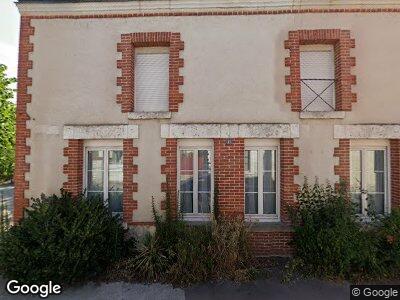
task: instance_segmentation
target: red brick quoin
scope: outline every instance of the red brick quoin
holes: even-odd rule
[[[290,31],[288,40],[284,42],[285,49],[290,49],[290,56],[285,59],[285,66],[290,68],[290,75],[285,76],[285,83],[290,86],[290,92],[286,94],[286,101],[291,103],[291,110],[297,112],[301,111],[301,94],[300,71],[300,45],[319,44],[330,44],[334,45],[335,59],[335,75],[336,83],[335,87],[336,111],[351,111],[352,107],[352,103],[357,101],[356,93],[352,93],[351,86],[356,84],[356,77],[351,74],[351,67],[354,67],[356,63],[355,58],[350,56],[350,49],[355,47],[355,40],[350,38],[350,31],[337,29],[319,29],[317,30],[304,30]]]
[[[161,166],[161,174],[165,174],[166,181],[161,184],[161,191],[169,194],[170,199],[171,210],[174,216],[176,216],[178,208],[177,203],[178,199],[177,198],[177,146],[178,142],[177,139],[171,138],[167,138],[165,147],[161,147],[161,156],[165,157],[165,164]],[[161,209],[165,209],[165,200],[161,202]]]
[[[83,177],[84,155],[83,140],[68,139],[68,146],[64,150],[64,155],[68,160],[67,164],[63,166],[63,172],[67,177],[67,181],[63,183],[63,188],[67,191],[71,192],[75,196],[80,194],[83,190]]]
[[[34,28],[31,24],[31,17],[21,17],[20,31],[19,54],[18,76],[17,97],[16,122],[16,147],[15,170],[14,178],[15,184],[14,213],[14,222],[17,222],[23,218],[24,212],[24,208],[29,205],[29,199],[26,198],[25,193],[29,188],[29,183],[26,179],[26,173],[30,171],[30,166],[25,157],[31,153],[31,149],[27,142],[31,135],[31,131],[27,127],[27,121],[31,120],[27,112],[27,106],[31,101],[31,94],[28,93],[28,87],[32,85],[32,78],[28,76],[29,69],[32,69],[33,64],[28,55],[33,51],[34,44],[30,42],[30,37],[34,35]]]
[[[392,208],[400,208],[400,139],[394,139],[390,140],[390,152],[391,172],[391,204]]]
[[[334,174],[339,176],[339,180],[346,183],[348,187],[350,183],[350,140],[348,139],[340,139],[339,142],[339,146],[334,149],[334,157],[336,157],[339,159],[338,163],[339,164],[334,166]],[[336,189],[340,186],[336,185]]]
[[[179,76],[179,69],[184,66],[184,60],[178,56],[180,51],[184,49],[184,44],[180,37],[180,33],[164,32],[148,32],[144,33],[134,33],[122,34],[120,43],[117,44],[117,51],[121,53],[123,59],[117,60],[117,66],[121,71],[121,76],[117,78],[117,86],[121,86],[121,93],[117,95],[117,101],[121,106],[121,111],[124,113],[134,111],[134,67],[135,47],[169,47],[169,111],[174,112],[178,111],[179,103],[183,102],[183,95],[179,90],[179,86],[183,84],[183,76]]]
[[[237,216],[244,217],[244,138],[235,138],[233,139],[214,139],[214,173],[215,187],[218,191],[216,200],[218,204],[219,214],[227,216]]]
[[[134,157],[138,156],[138,148],[134,146],[132,139],[124,139],[123,142],[123,220],[129,225],[133,224],[133,211],[138,209],[138,205],[137,200],[134,200],[133,193],[138,191],[138,185],[133,179],[133,175],[138,173],[138,166],[134,164]]]

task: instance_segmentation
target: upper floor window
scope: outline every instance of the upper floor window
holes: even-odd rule
[[[251,219],[254,218],[261,220],[275,220],[279,219],[278,185],[277,162],[277,147],[272,147],[270,148],[249,148],[245,150],[245,157],[244,161],[245,165],[245,213],[246,217]]]
[[[184,147],[179,149],[179,159],[178,174],[179,203],[180,211],[185,219],[200,220],[205,220],[209,218],[209,213],[211,212],[213,193],[213,175],[212,156],[211,149],[205,148],[200,148]]]
[[[335,72],[334,49],[333,45],[324,45],[300,45],[300,69],[301,91],[301,102],[303,111],[335,111]]]
[[[123,153],[122,149],[116,148],[99,148],[87,148],[85,158],[86,158],[85,177],[85,188],[88,198],[96,197],[102,199],[104,202],[110,209],[113,214],[121,214],[123,210],[122,208],[123,190]]]
[[[135,48],[134,74],[135,112],[154,112],[169,111],[169,49],[166,47],[144,47],[142,48]]]
[[[369,211],[381,214],[388,212],[388,192],[387,159],[387,152],[385,148],[358,148],[351,150],[351,155],[350,159],[351,169],[350,187],[352,202],[355,204],[357,213],[364,215],[367,215]]]

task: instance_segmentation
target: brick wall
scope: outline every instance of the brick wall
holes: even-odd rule
[[[254,255],[257,256],[267,256],[280,255],[284,256],[293,254],[293,247],[289,244],[293,238],[293,232],[289,231],[262,231],[258,232],[251,232],[250,237],[250,246]]]
[[[123,219],[129,226],[134,222],[133,217],[133,211],[137,209],[138,205],[137,200],[134,200],[133,193],[138,191],[138,184],[134,181],[133,176],[138,173],[138,166],[134,164],[134,157],[138,156],[138,148],[134,146],[133,139],[124,139],[123,142]]]
[[[177,143],[177,139],[167,138],[165,147],[161,147],[161,156],[165,157],[165,164],[161,166],[161,174],[164,174],[167,180],[161,184],[161,191],[167,193],[170,198],[171,209],[175,217],[178,209],[177,204]],[[161,204],[161,209],[165,209],[165,200],[163,200]]]
[[[391,196],[392,202],[391,204],[392,208],[400,208],[400,139],[394,139],[390,140],[390,160],[391,164],[390,168],[391,172]]]
[[[20,31],[19,54],[18,76],[17,97],[16,122],[16,148],[15,169],[14,178],[15,184],[14,207],[14,222],[18,222],[23,216],[25,207],[29,206],[29,199],[26,198],[25,191],[29,189],[29,183],[26,179],[26,173],[30,171],[30,166],[25,157],[30,154],[31,150],[27,143],[27,139],[29,139],[31,135],[30,129],[27,128],[27,122],[30,118],[27,112],[27,106],[31,101],[31,95],[28,91],[28,87],[32,85],[32,78],[28,76],[29,69],[32,69],[33,62],[28,58],[33,49],[33,45],[30,41],[31,36],[34,35],[34,28],[31,24],[31,17],[21,17]]]
[[[350,140],[348,139],[340,139],[339,142],[339,146],[334,149],[334,157],[338,157],[338,164],[334,166],[334,174],[339,176],[339,181],[343,181],[344,182],[348,185],[350,184]],[[337,183],[336,188],[338,188],[338,184]]]
[[[63,188],[67,191],[71,192],[75,196],[80,194],[83,190],[83,173],[84,159],[83,140],[77,140],[68,140],[68,146],[64,148],[64,156],[67,157],[68,162],[63,167],[63,172],[67,177],[67,181],[63,183]]]
[[[215,187],[218,191],[218,196],[215,200],[218,204],[218,208],[221,215],[235,215],[244,216],[244,138],[236,138],[234,139],[214,139],[214,177]]]
[[[280,178],[281,184],[280,188],[281,208],[281,219],[282,223],[289,224],[290,222],[288,210],[289,206],[296,205],[296,201],[295,194],[299,191],[299,186],[295,182],[295,176],[299,174],[299,167],[295,165],[295,159],[299,154],[299,149],[294,146],[294,139],[280,139]]]
[[[290,75],[285,76],[285,83],[290,86],[290,92],[286,94],[286,101],[291,103],[291,107],[292,111],[301,111],[302,108],[301,99],[300,64],[300,45],[311,44],[330,44],[334,45],[335,59],[335,94],[336,110],[341,111],[350,111],[352,107],[352,103],[357,100],[356,94],[352,93],[351,86],[356,84],[356,76],[351,74],[351,67],[354,67],[356,63],[355,58],[350,56],[350,48],[355,48],[355,40],[350,38],[350,31],[337,29],[319,29],[317,30],[306,30],[290,31],[288,40],[285,41],[285,49],[289,49],[290,53],[289,57],[285,58],[285,66],[290,68]]]
[[[170,82],[169,87],[169,111],[174,112],[178,112],[179,103],[183,102],[183,94],[179,90],[179,86],[183,84],[183,76],[179,76],[179,69],[184,66],[184,60],[179,57],[180,51],[184,49],[184,44],[180,37],[180,33],[166,32],[149,32],[145,33],[134,33],[122,34],[120,43],[117,44],[117,51],[121,53],[121,59],[117,60],[117,66],[121,71],[121,76],[117,77],[117,86],[121,86],[121,93],[117,95],[117,101],[121,106],[122,113],[134,111],[134,67],[135,47],[169,47],[169,78]]]

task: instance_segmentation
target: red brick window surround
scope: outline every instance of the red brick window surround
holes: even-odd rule
[[[117,95],[117,103],[121,105],[121,111],[125,113],[134,111],[134,88],[134,66],[135,48],[140,47],[169,47],[169,112],[178,112],[179,104],[183,102],[183,94],[179,90],[179,86],[183,84],[183,76],[179,76],[179,69],[183,67],[184,63],[183,59],[179,57],[180,51],[184,49],[184,44],[180,37],[180,33],[170,32],[145,32],[143,33],[133,33],[121,34],[121,40],[117,45],[117,51],[121,53],[121,59],[117,60],[117,66],[121,71],[121,76],[117,77],[117,86],[121,86],[121,93]]]
[[[390,180],[391,180],[390,184],[391,188],[391,208],[400,208],[400,139],[390,139],[390,171],[391,176]]]
[[[355,47],[355,40],[351,38],[349,30],[333,29],[318,29],[316,30],[304,30],[290,31],[288,40],[285,41],[284,45],[290,52],[290,56],[285,58],[285,66],[290,68],[290,75],[285,76],[285,83],[290,86],[290,92],[286,94],[286,101],[291,103],[291,111],[298,112],[302,111],[300,70],[300,46],[303,45],[329,44],[334,46],[335,76],[335,111],[351,111],[352,107],[352,103],[357,101],[356,94],[351,91],[351,86],[356,84],[356,76],[351,74],[351,67],[355,67],[355,58],[350,56],[350,49]]]

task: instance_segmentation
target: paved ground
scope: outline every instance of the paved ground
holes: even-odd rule
[[[100,284],[90,283],[81,287],[70,288],[63,292],[61,296],[46,298],[49,299],[72,299],[76,300],[80,299],[95,300],[123,300],[127,299],[144,300],[151,300],[155,299],[166,300],[195,299],[205,300],[210,299],[216,299],[221,300],[258,299],[291,300],[289,299],[304,300],[322,299],[325,300],[336,300],[349,299],[349,288],[348,284],[338,284],[323,282],[316,280],[305,281],[303,280],[288,284],[281,284],[278,279],[265,279],[242,284],[238,284],[230,282],[202,284],[184,289],[173,288],[171,285],[151,284],[153,285],[134,284],[118,282],[106,284]],[[4,291],[5,282],[1,281],[0,299],[32,299],[32,297],[22,296],[10,296]]]

